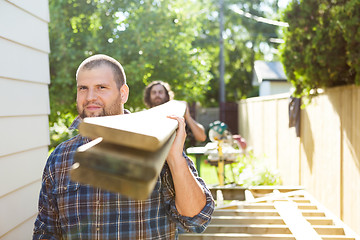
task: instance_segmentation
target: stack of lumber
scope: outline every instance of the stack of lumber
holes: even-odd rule
[[[330,240],[353,240],[360,239],[360,237],[340,220],[313,198],[309,193],[302,189],[298,188],[293,189],[279,186],[273,187],[256,187],[244,190],[245,201],[233,201],[229,204],[217,207],[213,215],[212,221],[203,234],[181,234],[179,240],[185,240],[189,239],[196,240],[212,240],[243,239],[260,240],[264,239],[295,240],[315,240],[319,239]]]
[[[80,123],[79,130],[81,135],[93,139],[89,143],[85,144],[78,148],[74,158],[74,163],[70,172],[72,181],[88,184],[97,187],[113,192],[117,192],[137,200],[146,200],[153,190],[170,149],[175,138],[178,122],[167,117],[171,115],[184,116],[186,108],[186,102],[173,100],[166,103],[150,109],[130,114],[124,114],[111,116],[93,117],[86,118]]]

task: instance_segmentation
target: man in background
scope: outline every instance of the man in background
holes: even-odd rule
[[[174,99],[174,94],[170,87],[168,83],[161,81],[157,80],[152,82],[145,88],[144,95],[144,101],[147,107],[151,108],[160,105]],[[187,105],[186,111],[184,116],[187,128],[188,132],[188,136],[192,136],[197,141],[202,142],[206,140],[206,135],[204,127],[199,123],[192,118],[190,113],[188,103]]]

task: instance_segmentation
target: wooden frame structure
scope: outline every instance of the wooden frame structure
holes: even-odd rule
[[[295,187],[294,189],[280,186],[276,187],[255,187],[244,190],[245,201],[234,201],[230,204],[217,207],[213,215],[212,221],[203,234],[181,234],[179,240],[224,240],[237,239],[260,240],[276,239],[283,240],[315,240],[319,239],[328,240],[359,240],[360,237],[339,219],[324,207],[306,191]]]
[[[301,185],[318,200],[358,234],[360,234],[360,114],[360,86],[347,85],[327,89],[322,93],[312,99],[300,112],[300,137],[297,137],[296,128],[289,128],[289,94],[277,95],[244,99],[239,102],[239,132],[253,149],[254,156],[266,156],[267,164],[277,169],[280,173],[283,184],[288,185]]]

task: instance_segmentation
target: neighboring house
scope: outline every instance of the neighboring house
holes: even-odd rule
[[[0,135],[0,240],[6,240],[31,239],[33,226],[37,213],[37,205],[41,181],[42,172],[48,155],[49,136],[48,117],[50,112],[48,84],[50,83],[49,64],[48,56],[50,51],[48,30],[49,16],[48,0],[0,0]]]
[[[291,84],[287,80],[282,64],[278,62],[255,61],[254,66],[253,86],[259,86],[259,96],[265,96],[270,95],[290,92]]]

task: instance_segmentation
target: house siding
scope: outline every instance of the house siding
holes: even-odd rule
[[[262,81],[259,88],[259,96],[265,96],[277,94],[288,93],[290,92],[291,85],[290,82],[284,81]]]
[[[48,117],[50,112],[48,84],[50,83],[49,62],[48,56],[50,51],[48,27],[49,19],[49,13],[48,0],[0,0],[0,101],[3,105],[0,109],[0,240],[15,239],[31,239],[34,221],[37,214],[37,204],[41,181],[42,172],[48,153],[49,138]]]

